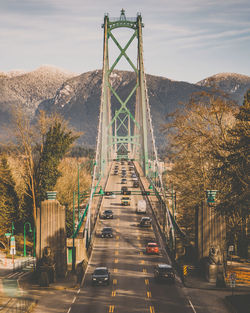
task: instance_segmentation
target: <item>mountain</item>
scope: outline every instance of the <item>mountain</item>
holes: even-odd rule
[[[98,70],[82,74],[66,81],[58,90],[54,98],[41,102],[37,111],[44,110],[50,113],[55,112],[59,113],[74,126],[76,130],[85,132],[81,139],[82,143],[88,145],[94,145],[97,134],[97,130],[102,80],[102,71]],[[146,78],[147,79],[148,93],[154,129],[157,144],[161,144],[164,141],[161,132],[161,127],[166,121],[166,115],[175,109],[180,106],[179,102],[187,102],[190,96],[193,92],[197,92],[208,89],[208,88],[183,82],[178,82],[162,77],[147,75]],[[129,93],[135,85],[135,73],[124,71],[113,71],[111,75],[111,83],[121,99],[125,100]],[[111,100],[113,114],[120,106],[116,98],[112,95]],[[135,94],[133,95],[127,105],[133,114],[134,112]]]
[[[250,87],[250,78],[249,76],[233,73],[221,73],[214,75],[207,78],[197,83],[197,85],[202,86],[213,88],[213,87],[223,91],[231,96],[232,99],[236,100],[239,104],[243,103],[243,99],[246,92]]]
[[[9,128],[11,125],[10,114],[12,108],[16,105],[21,105],[32,120],[36,118],[40,110],[45,110],[47,113],[58,112],[78,131],[84,132],[79,141],[83,145],[94,146],[96,141],[102,81],[102,71],[98,70],[92,71],[78,75],[70,73],[50,67],[42,67],[35,71],[28,73],[11,75],[5,72],[3,76],[0,71],[0,134],[2,133],[1,142],[6,134],[6,130],[3,126],[3,121],[9,121]],[[196,84],[191,84],[186,82],[176,81],[161,77],[146,75],[148,90],[148,94],[157,146],[164,144],[164,136],[162,135],[161,128],[166,121],[166,115],[182,105],[180,104],[188,101],[192,93],[203,91],[211,91],[216,81],[216,86],[224,91],[229,93],[232,98],[236,100],[241,104],[246,89],[250,88],[250,77],[236,74],[218,74],[202,81]],[[135,85],[135,75],[133,72],[121,71],[113,71],[111,75],[111,84],[123,101],[124,101]],[[113,114],[120,106],[116,98],[113,95],[111,99]],[[133,95],[126,106],[134,113],[135,95]],[[7,112],[8,118],[3,115]]]
[[[6,132],[6,127],[8,128],[11,123],[12,110],[13,110],[18,106],[24,108],[27,115],[32,119],[41,101],[54,97],[56,91],[62,84],[66,80],[76,75],[76,74],[67,72],[50,66],[43,66],[31,72],[16,71],[12,71],[8,73],[0,72],[0,139],[2,140]]]

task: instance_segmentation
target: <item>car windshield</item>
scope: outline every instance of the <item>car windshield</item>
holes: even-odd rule
[[[107,275],[107,270],[105,269],[97,269],[94,271],[94,275]]]
[[[157,269],[158,271],[163,272],[172,272],[173,271],[172,267],[166,266],[158,266]]]
[[[103,228],[103,231],[106,232],[111,232],[112,230],[112,228]]]
[[[156,247],[158,246],[154,243],[150,243],[152,244],[148,244],[148,247]]]
[[[104,213],[112,213],[112,211],[110,210],[105,210]]]

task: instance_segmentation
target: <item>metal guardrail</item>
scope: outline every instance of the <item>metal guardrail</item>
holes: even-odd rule
[[[19,297],[17,298],[9,298],[9,299],[4,305],[0,307],[0,312],[3,313],[24,313],[29,312],[29,311],[31,307],[35,302],[35,300],[30,298]]]
[[[32,265],[34,269],[36,264],[36,259],[35,257],[32,257],[28,258],[24,260],[16,260],[14,264],[13,265],[13,272],[21,271],[22,270],[27,267],[31,265]]]

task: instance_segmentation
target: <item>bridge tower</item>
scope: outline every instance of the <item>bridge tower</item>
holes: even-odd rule
[[[163,220],[163,229],[167,231],[170,237],[174,239],[174,229],[169,211],[166,206],[166,197],[162,179],[162,167],[158,159],[153,130],[146,80],[146,76],[144,70],[142,30],[143,26],[141,14],[138,13],[136,17],[126,17],[123,8],[119,18],[110,18],[108,14],[105,14],[102,27],[104,31],[103,48],[103,61],[102,86],[100,108],[96,152],[90,197],[87,209],[88,209],[87,221],[85,225],[86,239],[86,245],[88,246],[98,213],[98,209],[96,193],[103,194],[112,161],[119,158],[132,159],[140,164],[142,170],[158,200],[161,212],[161,220]],[[128,75],[130,78],[129,84],[130,88],[127,95],[119,94],[119,87],[112,83],[117,75],[115,70],[119,62],[122,58],[129,64],[132,70]],[[118,39],[121,27],[130,30],[130,35],[125,45],[119,43]],[[119,54],[112,63],[111,61],[110,54],[112,54],[110,40],[119,52]],[[129,50],[136,46],[134,63],[129,55]]]
[[[148,146],[147,139],[148,135],[147,114],[146,91],[146,85],[143,60],[142,27],[143,27],[141,15],[138,13],[136,18],[127,18],[123,9],[121,11],[120,18],[109,18],[108,14],[105,14],[103,27],[104,31],[103,58],[103,76],[101,102],[100,111],[99,130],[98,134],[99,142],[97,145],[97,164],[99,164],[96,174],[101,175],[105,175],[109,162],[114,158],[126,158],[135,159],[140,162],[146,176],[148,172]],[[112,86],[111,79],[112,74],[118,63],[123,56],[135,74],[135,83],[132,89],[125,98],[119,95],[117,90]],[[119,28],[127,28],[131,29],[132,34],[124,47],[121,46],[113,31]],[[111,39],[120,53],[113,63],[114,64],[110,64],[109,42]],[[134,64],[127,52],[133,41],[137,41],[137,64]],[[113,111],[113,117],[111,107],[111,97],[117,100],[120,106],[117,110]],[[132,114],[132,110],[128,108],[128,103],[132,98],[136,99],[134,110],[135,114]]]

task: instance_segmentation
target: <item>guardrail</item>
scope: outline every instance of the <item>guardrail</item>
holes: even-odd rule
[[[13,272],[21,271],[22,270],[27,267],[31,265],[32,265],[34,269],[36,264],[36,259],[35,257],[31,257],[23,260],[15,260],[14,264],[13,265]]]

